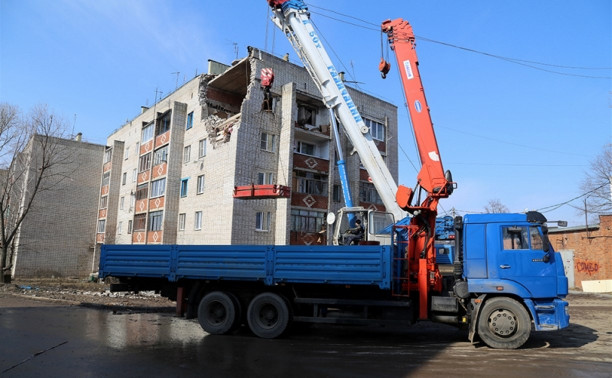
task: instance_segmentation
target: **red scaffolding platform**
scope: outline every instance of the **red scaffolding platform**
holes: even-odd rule
[[[233,196],[234,198],[243,199],[264,199],[285,198],[289,198],[291,193],[291,189],[287,186],[279,185],[255,185],[251,184],[246,186],[235,186]]]

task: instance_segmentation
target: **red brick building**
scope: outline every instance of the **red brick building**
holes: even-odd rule
[[[612,215],[603,215],[599,217],[600,223],[596,225],[551,229],[550,234],[550,239],[556,251],[573,251],[573,260],[574,286],[587,291],[593,291],[589,289],[594,287],[596,291],[612,291]],[[564,258],[566,264],[568,260]]]

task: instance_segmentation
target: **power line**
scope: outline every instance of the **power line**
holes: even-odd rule
[[[541,208],[536,211],[538,211],[543,213],[553,211],[576,200],[589,195],[590,194],[610,184],[607,183],[600,186],[582,194],[571,199],[558,204],[553,205]]]
[[[508,57],[465,47],[458,45],[428,38],[423,36],[415,35],[416,39],[449,47],[506,61],[515,64],[546,72],[560,75],[578,77],[600,79],[611,79],[612,76],[597,76],[563,72],[544,68],[537,66],[551,67],[576,70],[612,70],[612,67],[597,67],[571,66],[541,62],[530,60]],[[311,5],[308,8],[315,8],[360,22],[365,25],[359,24],[328,15],[328,14],[312,11],[310,12],[330,19],[350,25],[368,30],[381,32],[380,24],[373,23],[369,21],[330,9]]]

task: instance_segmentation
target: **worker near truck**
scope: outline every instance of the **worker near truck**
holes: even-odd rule
[[[363,237],[365,232],[364,228],[361,223],[361,220],[357,219],[356,221],[355,219],[355,227],[349,228],[346,232],[344,236],[344,245],[349,245],[358,243]]]

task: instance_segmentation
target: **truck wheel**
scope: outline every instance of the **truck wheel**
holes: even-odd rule
[[[523,306],[514,299],[501,297],[497,297],[486,301],[481,311],[477,326],[479,335],[483,342],[490,347],[496,349],[515,349],[520,347],[528,340],[531,330],[531,318]]]
[[[227,293],[217,291],[206,294],[202,299],[198,308],[198,321],[202,328],[209,334],[225,334],[231,331],[238,325],[240,318],[240,310],[239,303],[231,293]]]
[[[250,303],[247,312],[247,318],[250,329],[257,336],[263,338],[270,339],[278,337],[284,333],[290,322],[291,315],[286,301],[280,296],[273,293],[267,292],[257,295]]]

